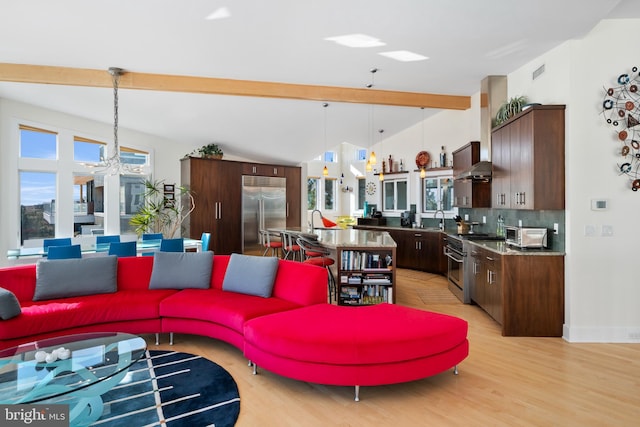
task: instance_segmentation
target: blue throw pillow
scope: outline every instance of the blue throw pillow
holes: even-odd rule
[[[210,287],[214,253],[212,251],[200,252],[165,252],[159,251],[154,253],[154,262],[149,287],[151,289],[182,289],[191,288],[206,289]]]
[[[278,266],[279,259],[275,257],[268,257],[244,255],[235,253],[231,255],[224,279],[222,287],[224,291],[230,291],[263,297],[267,298],[271,297]]]
[[[17,316],[21,314],[21,308],[19,303],[15,295],[10,291],[4,288],[0,288],[0,318],[3,320],[7,320]]]
[[[33,300],[36,301],[117,292],[117,256],[97,256],[93,257],[76,259],[46,260],[39,261],[36,267],[36,286]]]

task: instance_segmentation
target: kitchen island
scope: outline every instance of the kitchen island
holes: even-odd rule
[[[379,230],[371,230],[330,228],[331,229],[295,229],[279,230],[291,233],[316,237],[319,244],[330,251],[336,262],[332,271],[336,278],[337,300],[338,305],[369,305],[384,302],[395,303],[395,264],[397,244],[388,232]]]

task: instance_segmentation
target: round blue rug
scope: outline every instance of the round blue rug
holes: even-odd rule
[[[96,426],[118,426],[137,427],[147,426],[190,427],[213,426],[217,427],[234,426],[239,415],[240,401],[237,385],[229,373],[218,365],[200,356],[179,352],[147,350],[147,357],[135,363],[118,386],[103,395],[104,409],[101,417],[91,425]]]

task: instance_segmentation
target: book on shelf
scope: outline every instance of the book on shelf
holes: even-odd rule
[[[390,255],[383,256],[377,253],[364,252],[351,250],[344,250],[341,255],[341,266],[343,270],[369,270],[373,269],[388,270],[391,263],[391,259]]]

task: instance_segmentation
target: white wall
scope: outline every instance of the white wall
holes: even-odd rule
[[[635,223],[640,209],[640,193],[631,191],[628,179],[618,174],[615,168],[621,159],[619,152],[621,146],[612,127],[605,122],[602,112],[605,88],[617,86],[617,77],[624,73],[631,73],[631,68],[640,64],[627,42],[629,34],[634,34],[640,24],[640,20],[607,20],[600,23],[582,39],[568,42],[535,60],[509,75],[509,96],[526,95],[533,102],[566,104],[566,265],[565,269],[566,289],[566,306],[564,338],[571,341],[620,342],[640,342],[640,289],[634,251],[640,240],[640,229]],[[605,211],[590,210],[591,199],[604,198],[609,200],[609,209]],[[531,72],[544,63],[546,72],[534,82],[531,78]],[[615,234],[611,237],[601,237],[602,225],[612,225]],[[596,226],[597,236],[585,237],[586,225]]]

